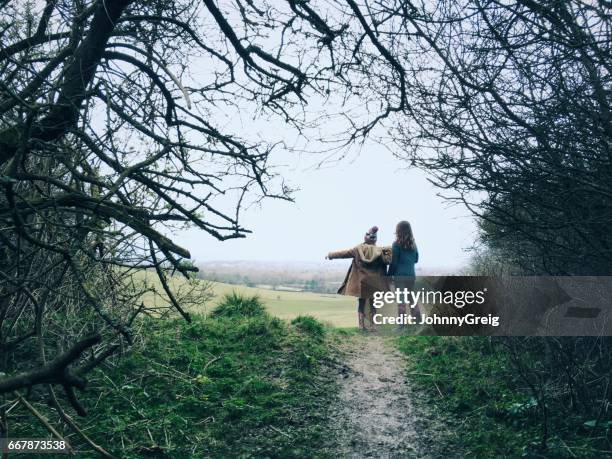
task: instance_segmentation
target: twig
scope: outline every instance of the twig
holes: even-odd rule
[[[435,381],[432,381],[439,393],[441,397],[445,397],[444,396],[442,392],[438,386]]]
[[[289,438],[293,438],[292,436],[286,433],[279,429],[274,426],[271,425],[270,428],[271,428],[277,432]]]
[[[213,363],[221,358],[222,354],[220,354],[220,355],[212,359],[206,363],[203,369],[203,372]]]
[[[81,354],[87,349],[93,346],[99,342],[101,338],[99,334],[93,334],[76,343],[67,351],[56,358],[44,367],[0,380],[0,393],[8,392],[42,383],[54,383],[65,384],[78,387],[82,389],[85,385],[85,381],[72,374],[67,371],[68,366],[80,358]]]
[[[52,400],[53,404],[63,420],[95,450],[97,452],[103,457],[110,459],[116,459],[116,457],[109,453],[104,449],[88,437],[76,424],[73,420],[62,408],[58,401],[54,391],[51,385],[49,385],[48,390]]]
[[[38,418],[48,431],[50,432],[60,440],[65,442],[70,452],[74,452],[72,448],[69,444],[63,437],[49,422],[41,413],[24,398],[20,395],[17,395],[20,401],[34,416]]]
[[[576,455],[563,440],[562,438],[559,438],[560,441],[563,445],[568,451],[572,456],[573,457],[577,457]]]

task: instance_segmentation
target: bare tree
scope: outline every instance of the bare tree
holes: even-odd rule
[[[136,338],[131,328],[139,314],[164,314],[163,310],[143,306],[142,295],[155,294],[189,321],[189,306],[209,295],[205,285],[194,283],[178,292],[167,277],[176,271],[188,277],[194,270],[189,251],[173,242],[171,232],[188,224],[219,240],[243,237],[250,232],[239,223],[242,207],[264,198],[291,199],[291,189],[276,175],[270,158],[275,145],[256,136],[239,135],[219,116],[238,113],[245,108],[291,125],[298,133],[322,120],[310,117],[305,108],[310,97],[343,101],[367,95],[371,83],[388,96],[360,118],[342,114],[350,124],[348,142],[361,138],[385,118],[406,108],[405,74],[356,3],[256,2],[93,0],[48,0],[43,2],[0,1],[0,318],[0,389],[6,403],[0,403],[0,420],[21,389],[33,398],[43,386],[63,419],[67,419],[62,407],[67,402],[78,414],[86,414],[74,391],[85,387],[87,373]],[[370,68],[375,59],[393,79],[376,79]],[[58,386],[64,391],[60,398],[54,391]]]
[[[405,31],[415,39],[401,42],[394,48],[397,54],[407,56],[401,63],[411,76],[410,119],[392,134],[404,151],[401,155],[433,173],[435,183],[468,206],[479,219],[485,243],[500,251],[525,272],[559,274],[610,274],[612,270],[612,234],[608,229],[612,221],[612,158],[610,148],[612,121],[610,110],[611,86],[610,73],[612,34],[608,2],[560,1],[526,1],[467,0],[456,2],[398,2],[384,9],[388,15],[401,15]]]

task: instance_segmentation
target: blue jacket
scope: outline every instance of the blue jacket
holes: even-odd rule
[[[419,258],[418,249],[408,250],[402,249],[395,241],[392,245],[392,260],[388,270],[388,276],[406,276],[415,277],[415,265],[418,261]]]

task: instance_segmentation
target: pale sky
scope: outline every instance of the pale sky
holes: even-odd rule
[[[379,227],[379,246],[392,244],[396,222],[406,219],[411,222],[421,257],[420,267],[453,269],[466,263],[468,256],[464,249],[473,245],[476,235],[476,225],[466,209],[458,205],[451,205],[437,195],[438,191],[426,179],[426,173],[417,169],[406,169],[407,163],[395,158],[385,147],[376,143],[374,132],[365,145],[348,151],[348,157],[320,168],[312,167],[322,160],[324,153],[316,154],[334,146],[333,142],[346,137],[349,119],[359,125],[377,115],[380,108],[355,97],[345,98],[345,94],[340,90],[325,96],[309,93],[303,96],[309,101],[304,108],[306,125],[317,119],[302,137],[284,122],[283,116],[269,115],[264,116],[260,106],[243,99],[232,99],[231,103],[206,104],[203,116],[214,121],[224,133],[233,132],[236,136],[278,145],[270,160],[271,166],[286,165],[277,169],[290,187],[300,189],[294,195],[295,203],[268,199],[242,213],[240,224],[253,232],[245,238],[219,242],[196,227],[173,234],[173,240],[190,251],[195,262],[230,260],[269,261],[322,261],[329,251],[350,248],[363,241],[363,235],[373,224]],[[210,80],[214,63],[204,60],[195,60],[188,71],[191,79],[199,84]],[[285,107],[300,119],[299,103],[297,111]],[[231,215],[232,206],[221,207]],[[381,128],[377,134],[384,135],[385,129]],[[409,123],[408,118],[402,118],[402,123]],[[269,39],[274,46],[274,36]],[[285,151],[282,144],[290,146]],[[312,152],[299,154],[294,151]]]
[[[329,251],[349,248],[361,242],[367,229],[374,225],[379,227],[378,245],[392,244],[395,225],[400,220],[405,219],[411,222],[421,257],[420,268],[454,268],[464,264],[470,255],[464,250],[473,244],[476,234],[476,225],[466,209],[459,205],[451,205],[436,194],[440,192],[428,182],[424,172],[414,168],[405,169],[406,163],[394,157],[382,147],[374,144],[366,147],[351,157],[318,169],[311,167],[314,162],[305,154],[298,165],[281,169],[289,184],[300,189],[295,195],[295,203],[265,199],[260,207],[251,208],[242,215],[242,225],[254,232],[248,238],[218,242],[200,230],[192,229],[175,234],[174,240],[190,250],[196,263],[217,260],[306,261],[322,261]]]

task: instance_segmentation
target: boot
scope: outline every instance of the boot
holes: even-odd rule
[[[365,314],[360,312],[358,312],[358,317],[359,329],[362,331],[366,330],[365,329]]]
[[[397,315],[398,317],[402,317],[406,312],[406,304],[402,303],[398,303],[398,310]],[[405,331],[406,329],[406,325],[402,323],[403,324],[398,324],[395,329],[396,332],[401,333]]]
[[[412,315],[417,318],[416,319],[417,323],[420,323],[421,317],[421,312],[418,305],[413,308],[413,310]]]
[[[369,315],[369,325],[368,330],[372,332],[376,331],[376,329],[373,318],[375,313],[374,309],[371,307],[370,306]]]

